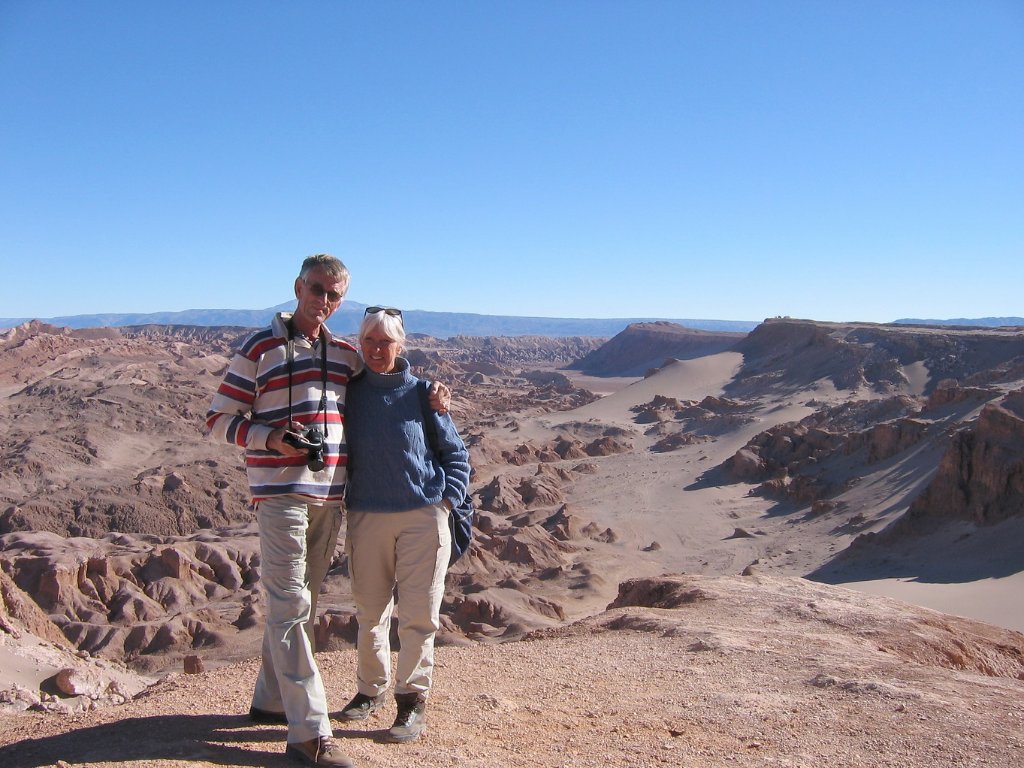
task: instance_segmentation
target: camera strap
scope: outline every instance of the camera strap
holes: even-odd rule
[[[324,437],[325,441],[327,437],[327,388],[328,384],[327,373],[327,339],[325,330],[321,327],[319,337],[319,341],[321,349],[320,361],[322,390],[318,410],[318,414],[322,413],[323,419]],[[287,350],[288,396],[288,423],[292,422],[292,384],[295,349],[294,339],[295,333],[293,318],[289,318],[287,322],[288,333]]]

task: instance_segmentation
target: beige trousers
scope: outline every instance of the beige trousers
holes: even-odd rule
[[[252,706],[267,711],[285,713],[289,722],[288,742],[298,742],[332,734],[324,687],[314,656],[313,632],[317,598],[332,559],[341,523],[341,510],[338,505],[326,506],[313,503],[301,496],[287,495],[260,501],[257,507],[261,549],[261,579],[266,595],[266,620],[262,651],[262,664],[253,693]]]
[[[439,617],[451,545],[447,509],[442,505],[433,505],[404,512],[349,512],[346,545],[358,622],[357,669],[358,691],[370,697],[386,691],[392,682],[391,669],[390,625],[393,613],[397,618],[400,644],[395,674],[395,694],[427,693],[431,686],[434,661],[434,637],[440,625]]]

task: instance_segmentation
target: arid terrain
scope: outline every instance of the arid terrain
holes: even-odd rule
[[[1017,766],[1024,741],[1024,330],[847,324],[773,318],[748,334],[695,331],[668,323],[634,324],[613,339],[520,337],[412,337],[409,356],[422,376],[449,381],[455,391],[453,412],[471,451],[479,519],[474,547],[450,572],[428,736],[421,744],[398,748],[377,743],[383,719],[364,728],[337,727],[361,765],[545,766],[672,765]],[[262,619],[258,548],[239,450],[204,438],[202,416],[243,329],[157,326],[72,331],[33,323],[0,334],[0,708],[0,765],[283,765],[283,730],[246,721]],[[342,542],[320,601],[319,654],[333,705],[340,707],[352,692],[354,629]]]

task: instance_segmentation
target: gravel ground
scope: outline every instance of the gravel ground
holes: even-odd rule
[[[764,582],[755,590],[738,577],[700,582],[709,598],[698,605],[667,608],[617,608],[565,628],[543,632],[517,643],[439,648],[426,737],[411,745],[389,745],[379,740],[394,714],[393,706],[356,727],[335,722],[335,733],[359,766],[386,768],[409,765],[518,768],[622,766],[864,766],[897,768],[1020,767],[1024,753],[1024,680],[937,665],[922,653],[920,627],[942,615],[801,580]],[[286,766],[283,727],[253,725],[245,714],[258,664],[253,660],[192,675],[173,674],[129,704],[81,714],[27,713],[0,719],[0,767],[23,768],[58,765],[109,768],[124,766]],[[947,616],[950,649],[934,648],[950,661],[959,642],[957,665],[970,667],[972,654],[1007,653],[1021,659],[1006,643],[1024,643],[1020,633],[1001,634],[989,647]],[[332,707],[340,708],[354,691],[354,650],[341,650],[318,655]]]

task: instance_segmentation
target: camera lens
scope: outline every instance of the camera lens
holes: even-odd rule
[[[307,466],[310,471],[318,472],[324,469],[325,467],[324,455],[322,449],[311,449],[309,452],[307,462]]]
[[[317,427],[310,427],[305,431],[304,436],[307,441],[316,446],[308,450],[307,467],[311,472],[319,472],[325,468],[323,445],[324,440],[323,435]]]

